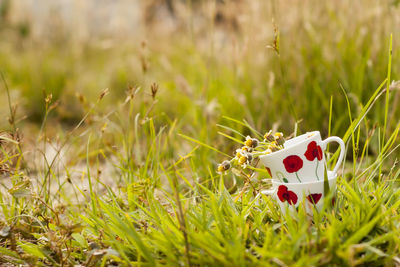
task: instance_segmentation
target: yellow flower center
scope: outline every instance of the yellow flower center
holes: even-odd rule
[[[253,140],[249,139],[245,141],[245,145],[250,147],[252,145],[252,141]]]

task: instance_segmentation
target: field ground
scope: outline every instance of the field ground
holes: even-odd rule
[[[6,1],[0,1],[0,85],[0,173],[0,266],[24,265],[29,266],[134,266],[175,265],[198,266],[300,266],[343,265],[400,266],[400,203],[399,176],[400,84],[397,80],[400,69],[399,39],[400,9],[398,1],[284,1],[182,1],[91,1],[45,1],[38,7],[27,1]],[[269,197],[258,194],[261,189],[270,187],[267,172],[258,172],[248,180],[231,173],[222,177],[216,172],[217,164],[229,157],[240,144],[233,140],[255,134],[255,130],[263,133],[270,129],[282,131],[288,137],[319,129],[323,137],[337,135],[346,141],[346,162],[340,167],[335,208],[328,207],[311,218],[302,211],[296,217],[282,216],[276,204]],[[337,158],[336,147],[331,146],[327,154],[331,166]]]

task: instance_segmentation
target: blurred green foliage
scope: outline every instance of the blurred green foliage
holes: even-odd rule
[[[49,18],[42,17],[15,1],[0,1],[0,68],[10,88],[11,104],[2,89],[0,100],[0,127],[11,131],[0,133],[1,160],[0,201],[0,263],[9,261],[16,264],[105,266],[111,264],[123,266],[140,265],[327,265],[398,264],[399,232],[398,147],[400,86],[397,81],[400,67],[398,47],[399,8],[396,1],[249,1],[170,1],[148,0],[131,8],[139,8],[137,24],[132,24],[127,16],[116,16],[115,20],[99,19],[95,14],[112,14],[119,1],[115,1],[111,7],[98,6],[85,16],[75,16],[69,23],[61,9],[51,10]],[[234,175],[220,176],[214,171],[218,163],[239,146],[225,136],[241,137],[233,129],[245,135],[251,134],[247,124],[262,132],[271,129],[283,131],[286,136],[319,129],[324,137],[337,135],[346,139],[347,159],[340,172],[336,209],[328,208],[311,218],[301,211],[296,219],[281,216],[275,204],[249,187],[246,180]],[[393,54],[389,56],[389,39],[393,31]],[[261,174],[249,178],[255,183],[263,183]],[[9,104],[17,109],[16,118],[9,114]],[[328,158],[335,160],[333,147],[327,152]],[[392,57],[391,76],[387,72]]]

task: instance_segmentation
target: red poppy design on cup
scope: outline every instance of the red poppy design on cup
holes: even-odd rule
[[[286,201],[291,205],[293,205],[297,203],[298,198],[296,194],[292,191],[289,191],[287,187],[283,185],[280,185],[278,189],[278,190],[277,194],[281,202],[285,202]]]
[[[322,150],[320,146],[314,141],[311,141],[307,147],[307,150],[304,155],[307,159],[307,160],[312,161],[316,158],[318,159],[318,161],[322,160],[323,156]]]
[[[317,204],[321,198],[322,196],[322,194],[320,193],[313,193],[315,194],[311,194],[306,197],[308,201],[312,203],[313,204]]]
[[[290,173],[296,172],[302,168],[303,166],[303,161],[299,156],[295,155],[290,155],[283,160],[283,163],[287,172]]]
[[[271,178],[272,176],[272,175],[271,171],[269,167],[265,167],[270,176]]]

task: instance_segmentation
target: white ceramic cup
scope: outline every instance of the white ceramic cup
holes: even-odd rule
[[[284,144],[284,149],[265,155],[259,156],[260,160],[270,173],[273,179],[273,180],[288,183],[300,183],[318,181],[323,181],[324,175],[324,171],[326,164],[324,152],[328,143],[335,141],[340,144],[340,154],[336,164],[332,171],[334,175],[335,175],[344,157],[345,151],[345,145],[342,139],[336,136],[330,137],[322,141],[319,131],[313,131],[288,140]]]
[[[319,181],[300,183],[287,183],[275,181],[272,182],[273,186],[272,189],[260,192],[265,195],[270,195],[278,203],[283,214],[285,214],[288,210],[291,214],[296,212],[300,204],[304,203],[306,211],[309,215],[313,215],[312,214],[314,206],[318,212],[322,209],[326,193],[324,189],[324,180]],[[336,189],[336,185],[337,175],[332,172],[328,172],[329,192],[335,195]]]

